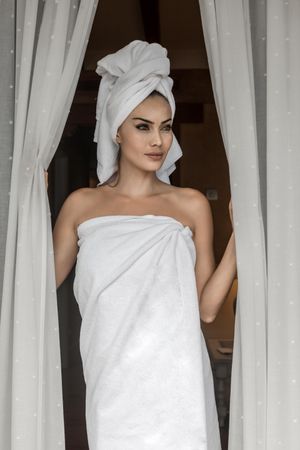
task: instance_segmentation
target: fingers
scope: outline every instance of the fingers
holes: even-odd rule
[[[44,174],[46,187],[48,190],[48,172],[44,170]]]
[[[233,212],[232,205],[232,201],[230,198],[229,207],[228,205],[229,209],[229,213],[232,225],[233,228]]]

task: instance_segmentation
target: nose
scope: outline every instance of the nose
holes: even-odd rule
[[[151,137],[151,146],[156,146],[160,147],[162,145],[162,141],[161,137],[160,130],[154,130]]]

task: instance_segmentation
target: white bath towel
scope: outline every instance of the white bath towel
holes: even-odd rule
[[[86,221],[78,226],[79,246],[74,284],[74,292],[79,305],[82,321],[80,337],[80,348],[86,385],[86,422],[90,450],[221,450],[211,368],[201,329],[194,268],[195,260],[195,249],[190,229],[171,217],[149,215],[139,216],[121,215],[97,217]]]
[[[173,119],[175,112],[175,102],[172,92],[173,80],[168,76],[170,71],[170,64],[167,54],[167,50],[159,44],[135,40],[118,51],[103,58],[97,63],[97,73],[102,76],[98,93],[96,115],[97,119],[94,138],[97,143],[97,174],[101,184],[108,180],[117,169],[117,158],[119,146],[116,142],[116,136],[118,128],[130,113],[154,90],[158,91],[167,98],[170,105]],[[162,166],[157,172],[157,176],[164,182],[169,182],[169,176],[175,169],[175,163],[182,155],[182,151],[174,134],[173,141],[167,156]]]

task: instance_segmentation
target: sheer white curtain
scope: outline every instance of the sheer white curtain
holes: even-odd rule
[[[15,4],[9,0],[2,0],[0,3],[0,69],[1,73],[0,80],[0,101],[1,105],[0,112],[0,153],[1,157],[0,172],[1,187],[0,192],[0,292],[2,292],[3,272],[2,268],[4,264],[5,252],[5,246],[7,226],[7,219],[9,199],[10,180],[12,161],[13,133],[14,92],[14,54]],[[0,299],[0,308],[1,306],[1,297]]]
[[[249,9],[241,0],[214,1],[210,0],[200,0],[200,7],[214,93],[225,147],[229,164],[231,192],[232,197],[237,251],[238,279],[238,298],[236,320],[230,419],[231,429],[230,448],[236,450],[253,450],[263,446],[265,441],[266,382],[266,266],[264,233],[262,219],[257,142],[254,86],[249,19]]]
[[[300,145],[300,89],[300,65],[298,55],[300,36],[300,4],[298,0],[250,0],[199,0],[214,92],[230,170],[231,186],[234,213],[238,266],[238,307],[236,321],[231,400],[229,450],[277,449],[297,450],[300,440],[300,398],[299,385],[300,361],[297,350],[300,339],[299,315],[300,311],[300,292],[299,271],[300,267],[299,240],[300,211],[299,207],[300,187],[299,177],[300,157],[298,150]]]
[[[279,449],[297,450],[300,445],[300,360],[299,354],[300,334],[300,202],[300,63],[299,53],[300,33],[300,0],[278,1],[267,2],[267,186],[268,218],[268,407],[267,415],[268,421],[268,450]]]
[[[78,79],[97,3],[93,0],[46,0],[26,0],[18,2],[15,16],[16,36],[15,69],[15,110],[13,160],[11,182],[0,329],[0,449],[51,450],[64,447],[64,434],[58,325],[51,228],[49,207],[43,172],[48,166],[55,152],[64,127]],[[0,16],[1,26],[4,17]]]

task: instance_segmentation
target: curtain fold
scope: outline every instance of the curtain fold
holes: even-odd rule
[[[254,81],[250,24],[250,14],[248,2],[239,0],[229,0],[225,2],[218,0],[199,0],[204,34],[214,94],[225,148],[229,164],[231,192],[233,206],[237,256],[238,284],[238,297],[236,318],[231,390],[230,427],[229,446],[231,450],[251,450],[264,447],[266,440],[266,391],[267,365],[266,342],[266,308],[267,288],[264,225],[263,221],[259,169],[256,118],[255,89]]]
[[[44,174],[57,148],[67,117],[78,79],[97,4],[95,0],[31,1],[17,2],[16,21],[16,82],[13,160],[5,261],[0,329],[0,449],[51,450],[64,447],[64,435],[60,354],[51,224],[47,192],[45,187]]]
[[[299,381],[300,363],[298,344],[300,340],[299,318],[300,314],[300,208],[299,150],[300,144],[300,61],[298,56],[300,37],[300,4],[298,0],[245,0],[241,1],[199,0],[214,91],[221,126],[229,164],[236,236],[238,265],[238,303],[233,361],[230,418],[229,450],[278,449],[296,450],[299,446],[300,436],[300,385]],[[253,140],[249,134],[249,127],[253,128]],[[235,182],[239,177],[243,182]]]
[[[266,133],[266,79],[267,72],[266,63],[266,2],[254,0],[249,2],[250,14],[250,26],[252,49],[253,59],[254,87],[256,116],[257,138],[257,144],[259,167],[260,193],[262,206],[262,212],[265,234],[265,240],[267,240],[267,194],[266,143],[267,136]]]
[[[14,103],[14,85],[15,33],[15,4],[9,0],[2,0],[0,3],[0,67],[1,71],[0,84],[0,97],[1,101],[0,116],[0,153],[1,157],[0,172],[1,187],[0,194],[0,292],[2,292],[3,278],[3,270],[5,255],[5,247],[7,227],[7,220],[9,201],[10,182],[12,161],[13,135]],[[0,309],[1,307],[1,297],[0,299]]]
[[[299,174],[300,170],[300,64],[299,53],[300,31],[300,0],[291,0],[283,2],[277,0],[267,2],[267,201],[268,223],[268,383],[268,450],[280,448],[295,450],[299,448],[300,436],[300,359],[299,355],[300,329],[299,323],[300,311],[300,182]]]

